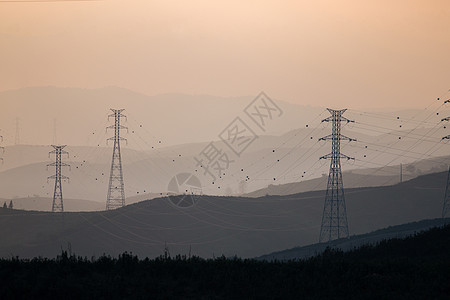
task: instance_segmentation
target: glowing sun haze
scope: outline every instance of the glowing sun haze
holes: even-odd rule
[[[256,95],[261,89],[276,98],[298,104],[361,108],[395,106],[422,108],[432,99],[447,91],[450,85],[450,2],[446,0],[410,1],[254,1],[244,0],[210,1],[156,1],[142,0],[122,1],[105,1],[18,3],[0,2],[0,90],[46,85],[91,88],[115,85],[152,95],[175,92],[224,96]]]

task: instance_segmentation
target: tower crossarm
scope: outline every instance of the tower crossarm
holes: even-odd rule
[[[332,140],[333,136],[331,135],[327,135],[327,136],[319,138],[318,142],[319,141]]]
[[[340,116],[337,121],[345,122],[350,123],[354,123],[354,120],[350,120],[342,116]],[[327,118],[322,120],[321,122],[333,122],[333,116],[329,116],[331,117],[327,117]]]
[[[128,133],[128,127],[121,125],[116,125],[118,126],[112,125],[105,128],[108,130],[109,129],[113,129],[115,130],[117,129],[121,130],[122,129],[126,129]]]
[[[113,113],[108,115],[108,121],[111,118],[115,118],[117,114],[118,117],[122,117],[126,119],[127,117],[127,116],[122,114],[122,112],[126,109],[109,109],[114,112]]]
[[[125,141],[126,143],[127,144],[128,144],[128,140],[125,138],[121,137],[117,136],[119,137],[111,137],[107,139],[107,145],[109,141]]]
[[[345,136],[341,134],[340,134],[339,138],[341,139],[339,140],[346,140],[351,142],[353,141],[357,141],[356,139]]]
[[[118,140],[122,140],[126,141],[128,139],[118,136],[116,137],[111,137],[107,139],[107,141],[112,140],[113,140],[113,141],[117,139]]]
[[[355,160],[355,158],[347,156],[347,155],[341,153],[337,156],[340,158],[350,160]],[[320,157],[319,159],[331,159],[335,157],[333,154],[334,153],[330,153],[326,155]]]
[[[49,166],[58,166],[58,165],[62,167],[70,167],[70,164],[69,164],[62,162],[53,162],[46,165]]]
[[[61,174],[60,176],[61,180],[65,180],[69,181],[70,179],[70,178]],[[56,179],[59,177],[56,175],[52,175],[47,177],[48,181],[50,179]]]
[[[340,134],[336,136],[330,135],[324,136],[326,137],[319,138],[319,141],[332,140],[334,139],[332,138],[338,138],[340,140],[346,140],[351,142],[352,141],[357,141],[356,139],[345,136],[341,134]]]
[[[441,123],[443,121],[450,121],[450,116],[448,117],[444,117],[446,118],[441,119]]]
[[[327,109],[331,114],[332,115],[322,120],[321,122],[333,122],[333,120],[339,122],[355,123],[354,122],[354,120],[350,120],[342,116],[342,115],[347,109],[338,110],[334,110],[327,108]]]
[[[56,163],[58,162],[52,162],[54,163],[47,164],[47,167],[53,166],[58,167],[56,166],[65,167],[69,167],[69,171],[71,167],[71,165],[66,163],[60,162]]]
[[[50,145],[55,149],[49,152],[49,157],[54,154],[54,155],[58,155],[60,153],[62,155],[67,155],[68,158],[69,156],[69,152],[68,152],[64,150],[62,150],[63,148],[67,146],[68,145],[63,145],[59,146],[55,145]]]

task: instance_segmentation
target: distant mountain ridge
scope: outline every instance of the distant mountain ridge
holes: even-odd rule
[[[167,194],[169,182],[173,176],[182,172],[194,173],[201,180],[204,194],[221,195],[237,195],[242,193],[249,197],[259,197],[267,195],[286,195],[326,189],[328,163],[324,163],[322,168],[303,174],[302,170],[306,169],[315,164],[316,160],[306,161],[284,177],[276,176],[292,166],[291,159],[285,159],[274,163],[276,159],[291,151],[293,159],[307,151],[317,156],[327,153],[328,149],[299,149],[279,148],[273,153],[269,144],[280,137],[262,136],[252,150],[242,155],[236,163],[228,168],[229,177],[225,176],[213,184],[202,172],[195,172],[195,156],[206,144],[192,144],[169,147],[156,151],[140,151],[126,148],[122,150],[126,198],[148,194],[154,195],[148,199]],[[32,146],[20,145],[7,147],[5,154],[5,165],[0,167],[0,198],[11,199],[15,198],[38,197],[51,198],[53,193],[53,181],[46,178],[54,173],[54,169],[46,166],[52,161],[48,156],[49,146]],[[66,146],[72,156],[62,159],[72,167],[63,169],[63,174],[70,177],[70,182],[63,182],[64,198],[81,199],[104,203],[109,179],[111,149],[104,147],[80,147]],[[380,168],[349,169],[351,165],[344,164],[343,168],[344,184],[346,188],[388,186],[400,182],[400,165],[393,165]],[[426,174],[445,171],[450,157],[442,156],[403,165],[403,177],[404,181]],[[249,174],[250,180],[244,181]],[[217,185],[223,188],[218,190]],[[241,186],[242,181],[246,184]]]
[[[422,175],[446,171],[449,167],[443,162],[450,161],[450,156],[447,156],[430,159],[426,159],[407,164],[399,165],[394,165],[378,168],[356,169],[343,172],[343,180],[346,188],[376,187],[383,186],[388,186],[410,180]],[[252,197],[261,197],[267,195],[285,195],[325,189],[323,188],[327,186],[328,174],[323,174],[322,178],[318,178],[309,180],[276,185],[272,184],[265,188],[261,189],[245,194],[245,196]]]
[[[152,140],[147,142],[157,145],[160,140],[165,145],[171,145],[206,141],[217,138],[218,134],[236,117],[243,114],[243,109],[258,95],[241,97],[223,97],[204,95],[166,94],[149,96],[125,89],[116,87],[108,87],[96,89],[66,88],[54,87],[32,87],[0,92],[0,102],[9,109],[0,111],[0,127],[3,131],[7,144],[12,144],[15,139],[15,121],[18,116],[20,123],[20,138],[22,143],[33,144],[52,144],[54,133],[54,119],[57,124],[57,143],[80,145],[85,145],[92,132],[99,131],[103,132],[106,124],[110,108],[124,108],[129,121],[128,126],[132,130],[142,128],[149,132]],[[304,107],[277,100],[278,105],[284,110],[283,122],[279,121],[273,122],[267,129],[269,133],[281,133],[292,129],[290,121],[300,118],[305,122],[322,112],[323,108]],[[37,131],[42,134],[36,135]],[[34,113],[39,110],[39,114]]]
[[[240,117],[259,134],[279,135],[297,128],[302,128],[327,116],[326,108],[292,104],[277,98],[277,95],[268,95],[282,109],[282,117],[270,120],[270,124],[263,132],[244,115],[243,110],[261,91],[256,91],[254,95],[237,97],[224,97],[208,95],[164,94],[150,96],[130,90],[113,86],[93,89],[46,86],[44,87],[31,87],[0,92],[0,102],[9,109],[0,111],[0,126],[7,145],[14,144],[16,136],[16,118],[19,118],[19,142],[25,144],[50,144],[54,142],[54,123],[56,119],[56,143],[92,146],[92,133],[103,133],[107,123],[107,116],[110,108],[124,108],[129,117],[127,125],[132,130],[142,129],[149,133],[149,144],[165,146],[189,143],[204,142],[217,139],[218,134],[236,117]],[[408,122],[408,119],[418,114],[419,110],[404,109],[389,112],[394,115],[398,115],[399,119],[393,118],[389,120],[385,117],[380,120],[382,126],[395,128],[402,124],[404,130],[413,128],[417,124]],[[347,111],[347,116],[358,121],[373,116],[357,111]]]
[[[53,198],[49,197],[38,197],[38,195],[32,195],[32,196],[24,198],[0,199],[0,206],[5,202],[8,206],[11,201],[15,210],[38,211],[48,212],[52,210]],[[106,198],[102,202],[78,199],[63,198],[64,212],[79,212],[100,211],[104,211],[106,208]],[[155,198],[160,197],[160,194],[153,194],[149,193],[136,196],[127,197],[125,200],[126,205],[128,205]]]
[[[150,193],[162,195],[167,194],[169,181],[179,173],[190,173],[199,178],[204,195],[243,195],[256,196],[297,193],[326,188],[323,176],[329,174],[327,161],[318,162],[320,157],[330,152],[330,144],[318,139],[331,133],[330,125],[319,122],[329,114],[325,108],[295,105],[274,99],[283,111],[281,118],[272,120],[266,131],[261,130],[243,111],[254,97],[219,97],[204,95],[169,94],[150,96],[115,87],[88,89],[48,87],[34,87],[24,89],[0,92],[0,102],[9,109],[0,111],[0,127],[5,138],[4,164],[0,166],[0,197],[7,198],[34,196],[49,197],[53,191],[47,180],[54,170],[45,167],[53,158],[48,157],[52,142],[66,144],[71,157],[63,159],[72,165],[72,170],[63,170],[65,175],[71,177],[71,183],[63,185],[65,197],[103,202],[106,196],[112,148],[106,141],[113,134],[105,128],[112,124],[108,117],[110,107],[123,107],[128,118],[122,122],[129,129],[122,134],[128,141],[122,143],[122,157],[127,197]],[[389,111],[389,116],[349,110],[345,113],[349,119],[355,119],[356,123],[344,124],[343,133],[357,139],[356,143],[342,143],[342,152],[356,160],[341,164],[347,181],[344,186],[353,187],[388,185],[399,182],[399,164],[403,163],[405,180],[427,173],[444,171],[448,162],[448,150],[440,139],[449,132],[444,126],[433,124],[440,121],[440,115],[433,116],[434,120],[421,123],[413,118],[418,110]],[[236,155],[218,135],[238,116],[255,132],[257,138],[243,153]],[[214,178],[195,160],[211,142],[228,155],[230,160],[229,166]],[[16,117],[19,117],[19,144],[14,146]],[[428,159],[430,166],[416,167]],[[366,119],[374,119],[375,123],[367,123]]]

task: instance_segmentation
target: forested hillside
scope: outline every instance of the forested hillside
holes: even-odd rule
[[[18,258],[0,259],[0,299],[20,298],[29,299],[41,297],[75,299],[83,298],[138,299],[150,298],[161,299],[299,299],[447,299],[450,294],[450,226],[440,228],[435,228],[408,238],[383,241],[374,246],[366,246],[347,252],[329,249],[320,255],[306,260],[283,262],[271,262],[246,259],[220,257],[206,260],[197,257],[179,256],[172,258],[168,253],[156,259],[140,259],[130,253],[125,253],[116,258],[105,256],[97,258],[88,258],[78,257],[65,251],[55,259],[42,259],[22,260]]]

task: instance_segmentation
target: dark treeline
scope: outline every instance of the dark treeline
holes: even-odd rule
[[[204,259],[196,257],[161,257],[154,259],[141,259],[129,253],[125,253],[116,258],[105,256],[90,259],[71,255],[64,251],[55,259],[38,258],[27,260],[16,258],[0,260],[0,299],[34,299],[38,298],[61,299],[78,299],[82,298],[103,299],[450,299],[450,226],[440,228],[435,228],[405,239],[394,239],[346,252],[329,249],[320,255],[306,260],[283,262],[276,261],[272,262],[245,259],[220,257],[213,259]]]

